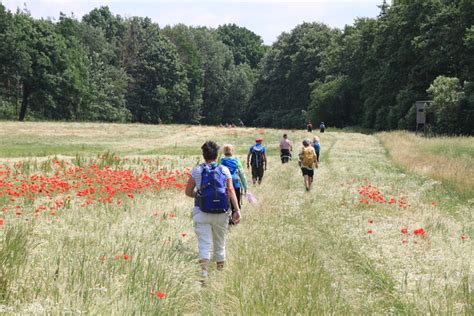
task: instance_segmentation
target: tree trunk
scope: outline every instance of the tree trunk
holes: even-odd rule
[[[26,110],[27,112],[29,93],[30,93],[28,85],[23,82],[23,94],[21,106],[19,116],[19,121],[23,121],[26,115]]]

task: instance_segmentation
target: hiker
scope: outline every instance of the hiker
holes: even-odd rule
[[[242,120],[240,118],[238,124],[241,126],[239,127],[244,127],[245,126]]]
[[[255,186],[258,179],[258,184],[261,184],[264,172],[267,168],[267,164],[266,149],[262,144],[264,138],[256,138],[256,144],[250,147],[249,152],[247,156],[247,169],[252,165],[252,181]]]
[[[299,164],[301,168],[304,179],[304,183],[305,185],[306,191],[310,191],[313,180],[314,172],[314,168],[317,168],[317,157],[314,149],[311,145],[309,140],[305,139],[302,144],[303,144],[303,148],[299,154]]]
[[[314,136],[313,140],[312,145],[314,148],[315,152],[317,156],[317,161],[319,164],[320,160],[320,141],[319,137],[315,136]]]
[[[219,163],[224,166],[228,168],[231,174],[233,184],[237,199],[239,210],[241,207],[241,196],[246,194],[247,190],[247,183],[246,178],[243,167],[241,161],[237,158],[233,156],[234,150],[232,144],[225,144],[223,147],[224,157],[220,159]],[[232,215],[236,210],[232,204]],[[234,224],[231,216],[229,224]]]
[[[292,146],[290,141],[288,138],[287,134],[285,134],[284,133],[283,138],[280,142],[280,155],[282,164],[287,163],[288,163],[292,156],[291,154],[292,148]]]
[[[325,125],[324,122],[321,122],[320,125],[320,132],[323,133],[324,133],[325,129]]]
[[[219,147],[214,141],[206,141],[201,148],[205,163],[199,165],[193,169],[185,190],[185,195],[195,199],[195,202],[192,214],[194,229],[198,240],[199,260],[202,270],[202,275],[204,279],[208,277],[208,268],[211,257],[211,245],[213,245],[214,253],[214,259],[217,263],[217,269],[221,271],[224,267],[225,257],[225,245],[229,213],[228,200],[229,198],[235,210],[232,220],[236,224],[240,222],[241,216],[229,169],[223,165],[218,165],[216,161],[218,156]]]
[[[307,132],[311,133],[312,131],[313,126],[312,125],[311,121],[308,121],[307,126]]]

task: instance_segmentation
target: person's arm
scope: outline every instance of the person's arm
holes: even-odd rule
[[[196,183],[194,179],[195,178],[189,177],[189,179],[186,186],[185,193],[186,196],[193,198],[195,197],[195,192],[194,190],[196,186]]]
[[[264,167],[266,171],[267,168],[267,159],[266,152],[263,153],[264,159]]]
[[[240,160],[238,162],[238,166],[240,181],[245,192],[246,192],[248,187],[247,184],[246,175],[245,177],[244,169]]]
[[[226,185],[226,187],[227,193],[230,198],[231,202],[234,207],[235,210],[232,215],[232,219],[235,224],[239,223],[240,221],[241,216],[237,198],[236,195],[233,185],[232,181],[232,177],[226,180],[227,187]]]
[[[247,161],[246,165],[247,163],[247,168],[251,167],[250,166],[249,162],[250,162],[251,151],[250,150],[247,156]]]

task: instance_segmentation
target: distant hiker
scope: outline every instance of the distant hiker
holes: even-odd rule
[[[244,124],[242,120],[240,118],[238,124],[241,126],[239,127],[244,127]]]
[[[311,134],[313,127],[311,121],[308,121],[307,126],[307,132],[310,132]]]
[[[317,161],[319,164],[320,160],[320,141],[319,137],[315,136],[314,136],[312,144],[313,147],[317,156]]]
[[[303,142],[303,147],[299,155],[299,164],[301,168],[304,179],[304,183],[305,185],[306,191],[310,191],[313,180],[314,172],[314,168],[317,167],[317,157],[313,146],[311,146],[310,141],[305,139]]]
[[[292,156],[291,154],[292,148],[292,146],[290,141],[288,138],[287,134],[285,134],[284,133],[283,138],[280,142],[280,155],[282,164],[287,163],[288,163]]]
[[[220,159],[219,163],[224,166],[228,168],[231,174],[234,188],[235,189],[239,210],[241,207],[241,196],[246,194],[247,188],[247,183],[246,178],[243,167],[241,161],[237,158],[233,156],[233,146],[230,144],[223,145],[224,157]],[[232,206],[232,214],[237,210]],[[233,224],[232,215],[229,224]]]
[[[258,184],[261,184],[262,179],[264,174],[264,170],[268,169],[267,168],[267,164],[266,149],[262,144],[264,138],[256,138],[256,144],[249,148],[249,152],[247,156],[247,168],[252,167],[252,181],[255,186],[258,179]]]
[[[326,127],[325,126],[324,122],[321,122],[320,125],[320,132],[323,133],[324,133]]]
[[[213,245],[214,255],[214,259],[217,263],[217,270],[223,269],[225,260],[225,244],[228,225],[228,219],[229,213],[228,200],[230,200],[235,210],[233,214],[233,220],[235,224],[239,223],[241,217],[236,196],[233,185],[232,177],[228,168],[222,165],[218,165],[216,161],[218,156],[219,147],[214,141],[206,141],[201,148],[205,163],[199,165],[192,170],[192,174],[187,183],[185,194],[195,199],[192,215],[194,225],[194,229],[198,240],[199,260],[202,270],[203,279],[208,277],[208,268],[211,257],[211,245]]]

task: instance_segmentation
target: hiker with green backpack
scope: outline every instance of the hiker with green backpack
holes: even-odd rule
[[[235,190],[239,209],[241,208],[241,196],[246,194],[247,190],[247,183],[246,178],[243,167],[241,161],[237,158],[232,155],[234,150],[232,144],[225,144],[223,147],[224,157],[220,159],[219,163],[222,165],[227,167],[231,173],[234,189]],[[233,225],[232,215],[229,224]],[[236,211],[234,207],[232,207],[232,214]]]
[[[304,182],[306,191],[310,191],[313,180],[314,173],[314,169],[318,167],[317,160],[317,156],[314,148],[311,144],[310,141],[305,139],[302,143],[303,147],[299,155],[299,164],[301,168],[304,179]]]
[[[263,178],[264,172],[267,168],[267,163],[266,148],[262,144],[264,138],[256,138],[256,144],[250,147],[249,152],[247,156],[247,168],[252,167],[252,181],[255,186],[258,179],[258,184],[261,184]]]
[[[207,141],[201,147],[205,163],[199,165],[193,169],[185,190],[186,196],[194,198],[194,206],[192,214],[195,232],[198,239],[199,260],[202,270],[202,275],[205,280],[208,275],[208,268],[211,257],[211,247],[213,247],[214,253],[214,259],[217,263],[217,270],[224,269],[226,234],[227,236],[229,217],[229,199],[233,206],[234,212],[232,216],[232,221],[236,224],[240,222],[240,210],[233,185],[232,176],[228,168],[217,163],[219,147],[214,141]]]

